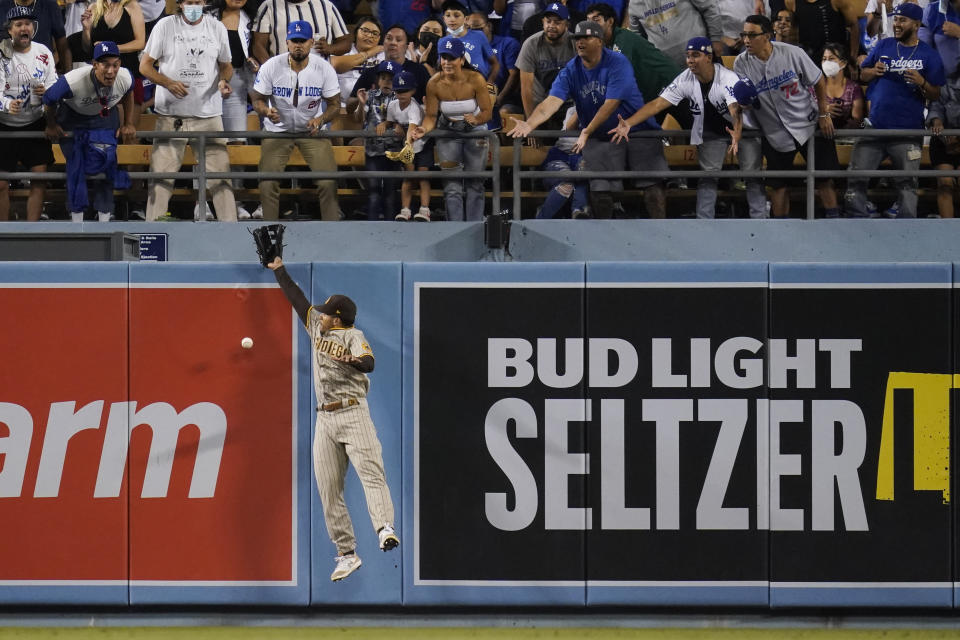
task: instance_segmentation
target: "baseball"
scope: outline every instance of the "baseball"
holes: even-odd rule
[[[241,345],[243,349],[248,349],[252,348],[254,343],[253,342],[252,338],[248,337],[244,337],[241,341]]]

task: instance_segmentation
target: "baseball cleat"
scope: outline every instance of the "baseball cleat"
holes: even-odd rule
[[[362,562],[358,555],[354,554],[337,556],[335,559],[337,564],[331,575],[331,581],[340,581],[347,577],[362,566]]]
[[[392,526],[386,525],[378,532],[379,536],[379,545],[381,550],[385,552],[396,548],[399,544],[399,540]]]

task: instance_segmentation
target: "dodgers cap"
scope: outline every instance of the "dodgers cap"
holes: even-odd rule
[[[553,14],[564,20],[569,20],[569,11],[565,5],[559,2],[555,2],[548,5],[543,12],[544,15]]]
[[[313,38],[313,29],[309,22],[303,21],[293,21],[288,24],[287,29],[287,40],[309,40]]]

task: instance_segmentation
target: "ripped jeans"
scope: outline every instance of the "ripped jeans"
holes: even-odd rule
[[[470,178],[468,179],[443,179],[443,187],[447,221],[479,221],[483,219],[485,210],[483,178]],[[488,152],[488,141],[484,138],[437,138],[438,161],[441,169],[460,169],[466,171],[483,171],[486,167]]]

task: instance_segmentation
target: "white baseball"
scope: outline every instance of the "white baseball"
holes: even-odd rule
[[[244,337],[241,341],[241,345],[243,349],[248,349],[252,348],[254,343],[251,337]]]

